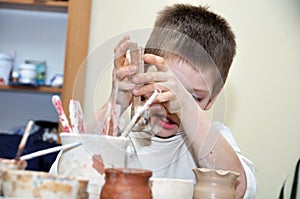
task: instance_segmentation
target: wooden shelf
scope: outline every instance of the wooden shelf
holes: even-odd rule
[[[64,7],[68,7],[68,1],[58,1],[42,0],[38,1],[40,0],[0,0],[1,3],[19,4],[23,4],[38,5],[53,6]]]
[[[17,9],[30,10],[48,11],[53,12],[67,12],[69,4],[69,2],[67,1],[44,0],[0,0],[0,7],[3,8]]]
[[[0,91],[16,91],[29,92],[46,93],[51,93],[60,94],[61,92],[61,88],[51,87],[43,86],[37,87],[31,86],[27,86],[17,85],[19,86],[11,85],[0,85]]]
[[[81,71],[81,65],[88,55],[88,51],[89,35],[92,0],[67,0],[69,1],[58,0],[0,0],[0,9],[12,9],[24,11],[36,11],[57,12],[66,13],[68,17],[67,32],[65,51],[65,53],[63,88],[39,87],[0,85],[0,92],[32,92],[40,94],[47,93],[54,93],[61,94],[61,97],[64,109],[68,110],[69,102],[71,98],[80,100],[81,104],[84,104],[85,74],[85,69]],[[80,83],[81,84],[75,85],[78,71],[80,70]],[[78,92],[74,95],[73,91],[75,86]],[[62,132],[61,124],[58,132]]]

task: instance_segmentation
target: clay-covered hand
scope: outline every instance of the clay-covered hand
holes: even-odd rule
[[[114,59],[113,81],[113,89],[112,93],[117,87],[117,91],[116,102],[117,104],[121,105],[121,110],[123,111],[128,107],[132,100],[132,90],[137,86],[132,82],[131,78],[137,71],[137,66],[131,65],[130,65],[129,61],[126,56],[127,50],[128,52],[129,47],[133,42],[131,41],[129,36],[126,36],[122,38],[122,39],[117,45],[114,49],[114,54],[115,52]]]
[[[146,73],[134,75],[132,79],[134,83],[139,84],[144,84],[144,86],[137,88],[133,90],[133,94],[138,96],[143,95],[149,96],[156,90],[160,90],[162,93],[156,98],[156,102],[163,102],[170,113],[176,113],[180,118],[180,114],[182,102],[185,96],[190,96],[190,95],[183,85],[170,68],[167,64],[166,60],[162,57],[151,54],[144,54],[144,61],[149,64],[156,67],[150,67]]]

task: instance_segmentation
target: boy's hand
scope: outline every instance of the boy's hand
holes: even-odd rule
[[[121,105],[122,112],[123,111],[128,107],[132,100],[132,90],[137,86],[131,81],[131,77],[137,72],[137,67],[133,65],[130,65],[128,60],[126,57],[126,53],[129,48],[130,44],[133,43],[130,39],[128,35],[122,38],[122,39],[117,45],[114,49],[115,56],[114,57],[113,83],[113,89],[117,88],[118,90],[116,98],[116,103],[120,105]]]
[[[175,113],[180,117],[180,101],[185,98],[183,96],[189,95],[189,94],[182,84],[178,79],[171,69],[168,67],[164,58],[151,54],[144,54],[144,61],[156,67],[155,71],[150,69],[146,73],[134,75],[132,79],[134,83],[139,84],[146,84],[143,87],[133,90],[133,94],[138,96],[141,95],[150,95],[157,89],[161,90],[163,93],[159,94],[156,100],[158,102],[165,102],[166,107],[170,113]]]

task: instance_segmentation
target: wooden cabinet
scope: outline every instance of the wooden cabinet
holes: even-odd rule
[[[0,85],[0,90],[7,90],[10,92],[14,91],[19,92],[27,92],[25,91],[35,92],[39,94],[48,93],[60,93],[65,111],[68,110],[69,100],[72,98],[79,100],[83,104],[84,97],[85,75],[85,67],[80,68],[88,53],[91,6],[92,0],[71,0],[67,1],[35,0],[0,0],[0,8],[4,8],[22,10],[29,10],[47,12],[60,12],[67,13],[67,25],[65,46],[64,65],[63,72],[64,76],[64,80],[62,88],[41,87],[33,88],[18,86],[19,87],[4,85]],[[73,92],[75,88],[77,92]],[[50,31],[56,31],[54,30],[49,30]]]

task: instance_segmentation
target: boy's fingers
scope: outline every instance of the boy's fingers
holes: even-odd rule
[[[159,84],[159,83],[157,84],[153,84],[145,85],[139,88],[137,88],[133,90],[133,94],[138,96],[143,95],[149,96],[150,98],[150,96],[155,90],[159,90],[163,92],[167,90],[165,86],[163,84]]]
[[[126,61],[126,53],[129,47],[129,45],[131,42],[130,40],[126,40],[122,42],[118,47],[115,52],[114,58],[114,62],[116,66],[120,67],[123,66]]]
[[[125,35],[118,43],[115,47],[114,49],[114,53],[116,53],[119,48],[121,44],[127,40],[128,40],[131,38],[127,35]]]
[[[118,87],[119,91],[125,91],[132,90],[136,88],[136,85],[129,82],[120,81]]]
[[[125,62],[126,58],[125,56],[121,56],[117,58],[115,58],[114,63],[115,66],[120,67],[124,65],[122,64],[126,62],[126,60]]]
[[[116,71],[116,75],[117,79],[121,80],[125,77],[127,76],[131,76],[135,74],[137,71],[137,67],[135,66],[130,65],[132,66],[125,66],[121,68]]]
[[[158,71],[164,71],[162,72],[168,71],[169,68],[166,66],[165,59],[159,56],[158,56],[151,54],[145,54],[144,57],[144,61],[150,64],[155,65]]]
[[[115,52],[114,61],[116,66],[120,67],[124,66],[129,65],[129,62],[127,58],[126,59],[126,54],[132,44],[134,44],[135,43],[130,40],[124,40],[118,47]]]
[[[170,76],[164,72],[146,72],[148,73],[143,73],[135,75],[132,79],[134,83],[139,84],[148,83],[161,82],[165,82],[170,79]]]
[[[124,66],[129,66],[130,64],[128,59],[126,57],[124,61]]]
[[[157,96],[156,100],[160,102],[168,102],[172,100],[173,98],[174,100],[174,95],[171,91],[167,91],[165,92],[164,92]]]
[[[118,58],[123,56],[127,54],[126,53],[129,48],[129,46],[131,42],[130,40],[126,40],[122,42],[115,51],[115,59],[119,59]]]

